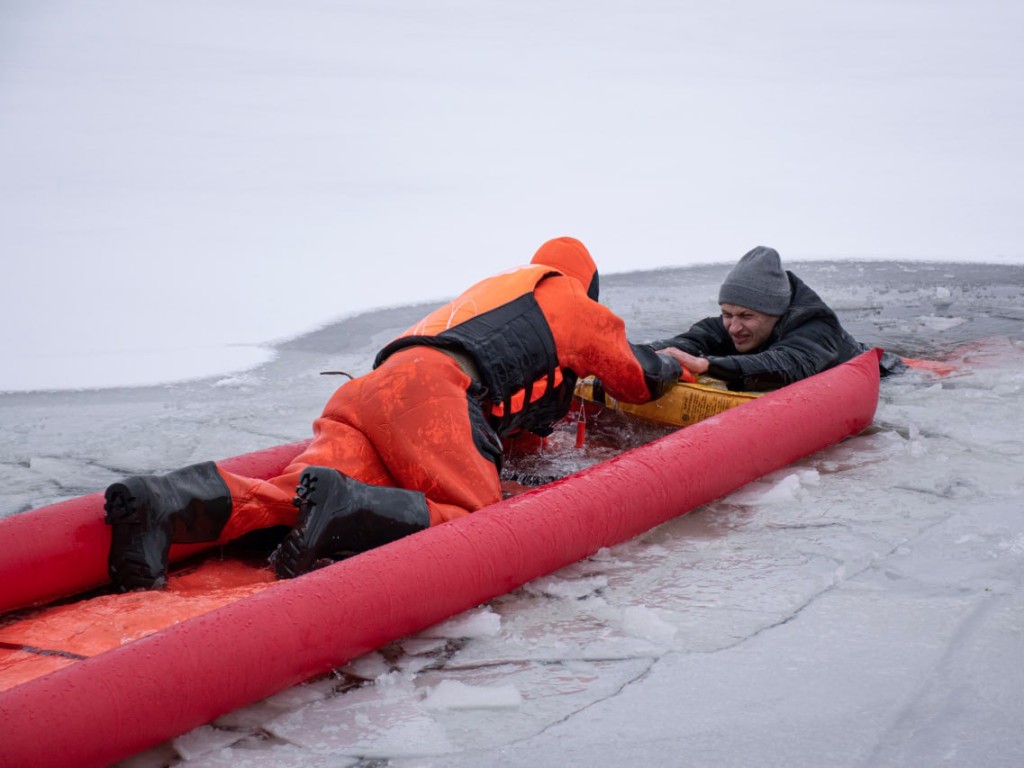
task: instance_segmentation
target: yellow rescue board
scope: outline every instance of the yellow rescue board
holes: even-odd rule
[[[701,376],[697,383],[677,382],[670,391],[657,400],[638,405],[621,402],[611,397],[599,387],[595,395],[595,378],[589,377],[576,382],[575,396],[586,403],[597,403],[655,423],[684,427],[693,424],[759,397],[763,392],[729,391],[721,380]]]

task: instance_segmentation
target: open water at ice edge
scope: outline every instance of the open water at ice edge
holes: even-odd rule
[[[857,338],[912,356],[950,359],[960,370],[944,380],[918,371],[885,380],[873,428],[632,540],[549,576],[431,630],[358,660],[337,675],[283,692],[130,760],[125,765],[254,766],[703,765],[1019,765],[1024,757],[1024,678],[1019,660],[1024,610],[1024,266],[866,262],[787,264],[833,305]],[[159,387],[0,396],[0,515],[101,488],[126,472],[158,471],[301,438],[338,380],[321,370],[366,371],[377,348],[417,319],[423,306],[368,313],[283,344],[275,361],[244,374]],[[664,336],[715,310],[715,295],[728,265],[607,276],[602,300],[626,318],[634,342]]]

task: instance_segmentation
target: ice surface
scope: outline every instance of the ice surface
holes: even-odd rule
[[[427,708],[448,710],[463,709],[501,709],[518,707],[523,699],[514,685],[486,686],[472,686],[453,680],[443,680],[427,693],[424,703]]]
[[[255,703],[127,762],[132,768],[154,768],[174,760],[185,766],[342,766],[383,759],[396,768],[456,766],[666,765],[779,765],[1017,765],[1023,757],[1018,725],[1024,713],[1024,675],[1018,663],[1024,608],[1024,332],[1014,309],[1024,305],[1024,266],[851,263],[793,265],[794,269],[842,309],[843,320],[859,338],[909,354],[947,358],[958,370],[946,378],[917,370],[883,381],[879,407],[871,429],[666,524],[351,663],[329,676]],[[12,394],[0,397],[2,514],[100,488],[119,472],[167,468],[301,438],[337,381],[318,371],[364,365],[382,336],[407,324],[408,310],[396,308],[365,319],[348,320],[281,347],[274,359],[229,387],[223,377],[160,387],[93,392]],[[638,341],[673,329],[678,317],[695,317],[719,276],[703,267],[614,276],[607,281],[606,302],[625,316]],[[545,457],[560,472],[601,459],[600,452],[575,451],[573,429]],[[916,322],[932,314],[938,287],[953,297],[944,312],[965,321],[945,329]]]

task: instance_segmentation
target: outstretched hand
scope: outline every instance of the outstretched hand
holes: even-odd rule
[[[673,358],[679,362],[683,369],[683,376],[680,377],[686,381],[691,381],[695,380],[695,376],[706,373],[709,365],[707,359],[690,354],[673,347],[669,347],[657,350],[658,354],[664,354]],[[689,373],[693,376],[688,378],[685,373]]]

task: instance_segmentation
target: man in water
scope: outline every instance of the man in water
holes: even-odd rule
[[[108,573],[121,590],[164,586],[171,543],[227,542],[255,529],[287,524],[292,530],[273,556],[278,576],[291,577],[310,570],[322,559],[337,559],[468,514],[501,499],[500,470],[503,437],[523,432],[545,435],[568,412],[578,376],[599,375],[607,391],[623,402],[642,403],[663,395],[683,372],[674,358],[628,342],[623,320],[598,303],[598,272],[584,244],[567,236],[544,243],[528,264],[481,281],[415,325],[379,351],[372,372],[341,385],[313,425],[313,442],[277,477],[264,481],[230,473],[209,461],[160,476],[132,476],[106,489],[106,522],[113,528]]]
[[[720,315],[703,319],[674,337],[653,342],[651,348],[672,356],[687,370],[696,375],[705,374],[724,380],[731,390],[766,390],[784,386],[845,362],[866,351],[867,347],[854,339],[842,326],[835,312],[797,276],[783,269],[779,253],[771,248],[759,246],[746,253],[726,277],[719,291]],[[881,376],[896,372],[904,366],[895,354],[885,353],[880,364]]]

